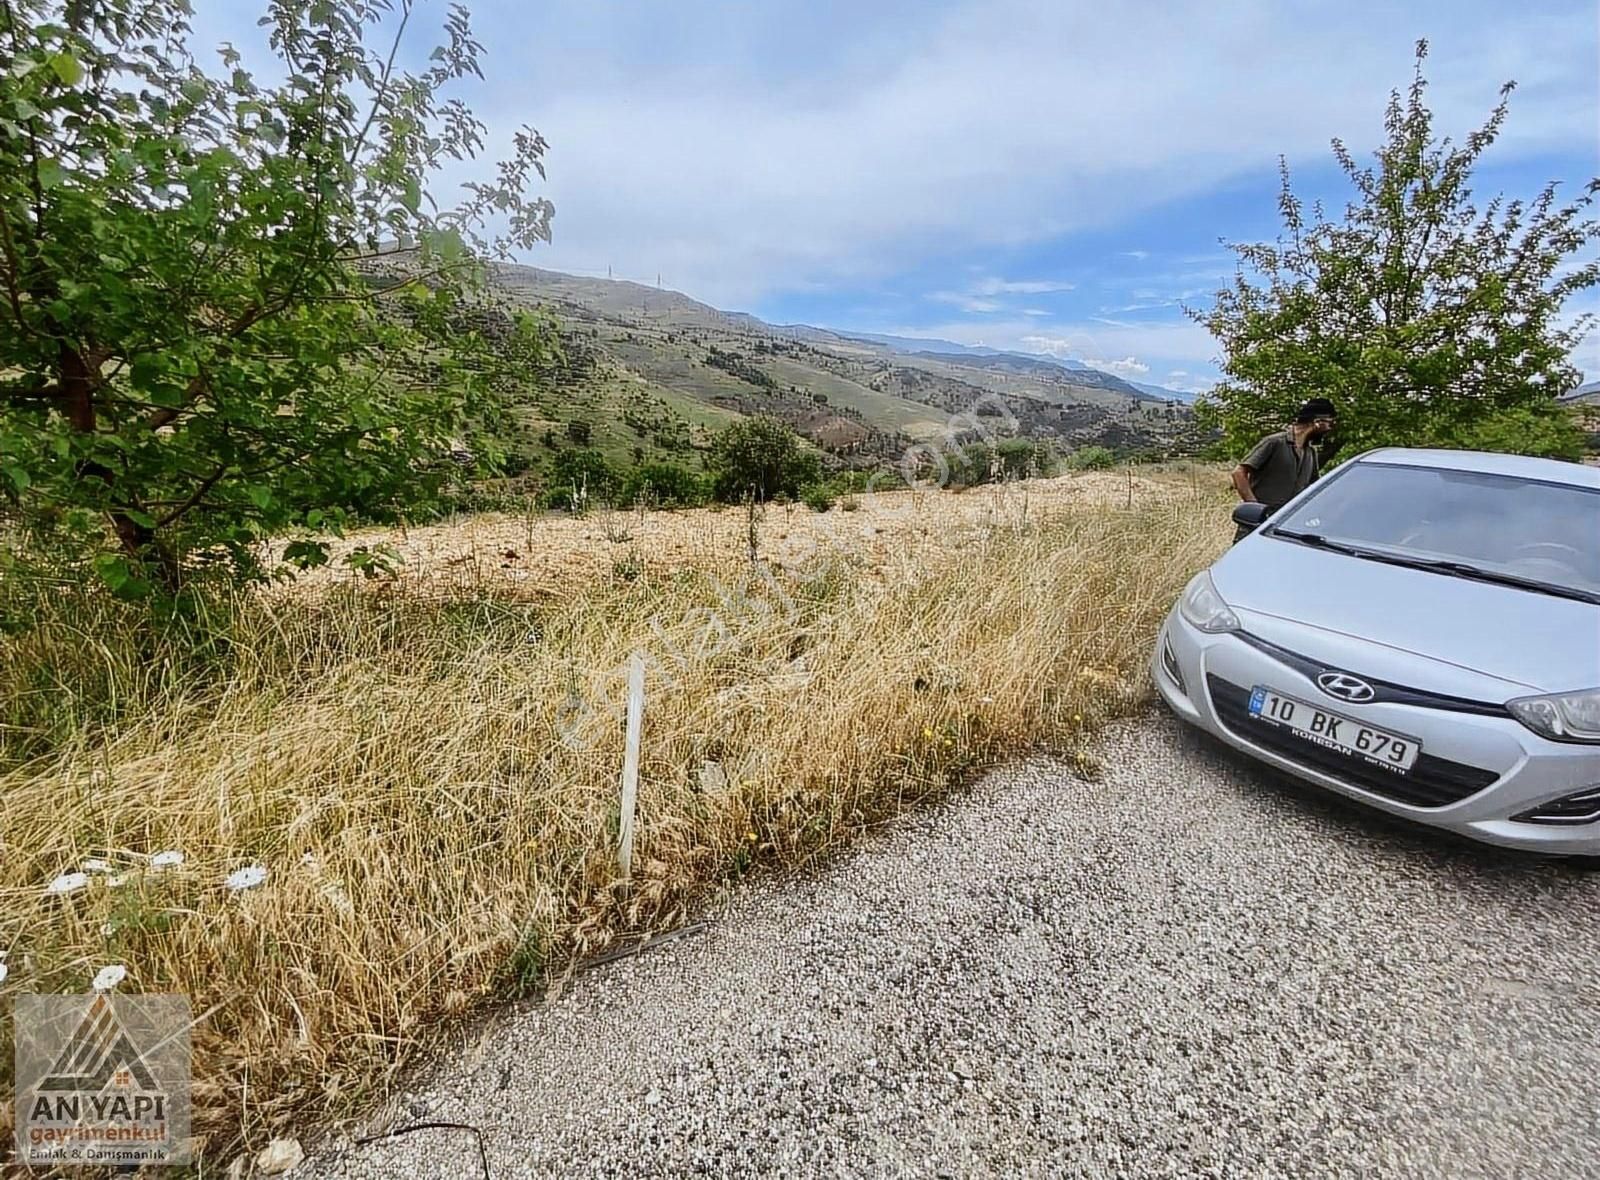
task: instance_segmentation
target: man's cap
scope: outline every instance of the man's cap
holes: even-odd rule
[[[1294,421],[1298,423],[1309,423],[1320,417],[1336,417],[1337,413],[1334,404],[1328,398],[1312,398],[1305,402],[1296,415]]]

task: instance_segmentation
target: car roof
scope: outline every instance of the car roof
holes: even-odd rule
[[[1551,459],[1477,451],[1393,447],[1364,452],[1354,461],[1476,472],[1571,485],[1577,487],[1600,489],[1600,467]]]

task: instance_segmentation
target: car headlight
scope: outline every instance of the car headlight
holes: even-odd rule
[[[1516,718],[1531,730],[1553,740],[1568,742],[1600,743],[1600,688],[1582,691],[1521,698],[1508,702],[1507,707]]]
[[[1184,619],[1203,632],[1213,634],[1224,633],[1238,630],[1240,626],[1238,618],[1218,593],[1208,572],[1202,571],[1193,578],[1187,586],[1180,600],[1180,612]]]

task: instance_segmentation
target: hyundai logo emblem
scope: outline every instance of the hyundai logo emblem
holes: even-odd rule
[[[1316,681],[1321,690],[1331,696],[1347,701],[1357,703],[1371,701],[1376,696],[1376,692],[1370,684],[1354,676],[1340,672],[1326,672],[1319,675]]]

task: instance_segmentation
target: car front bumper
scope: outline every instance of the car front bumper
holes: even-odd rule
[[[1294,776],[1386,812],[1492,844],[1557,855],[1600,855],[1600,822],[1560,825],[1521,821],[1512,817],[1586,789],[1600,788],[1600,746],[1551,742],[1530,731],[1510,716],[1488,716],[1392,702],[1357,705],[1327,698],[1309,677],[1233,633],[1206,634],[1191,626],[1174,606],[1157,637],[1150,673],[1164,701],[1183,719],[1258,760]],[[1304,758],[1280,738],[1263,745],[1263,734],[1213,699],[1213,687],[1227,695],[1263,685],[1365,724],[1417,739],[1427,755],[1495,774],[1494,781],[1456,801],[1438,806],[1416,806],[1368,789],[1341,772],[1309,764],[1319,760],[1308,742]]]

